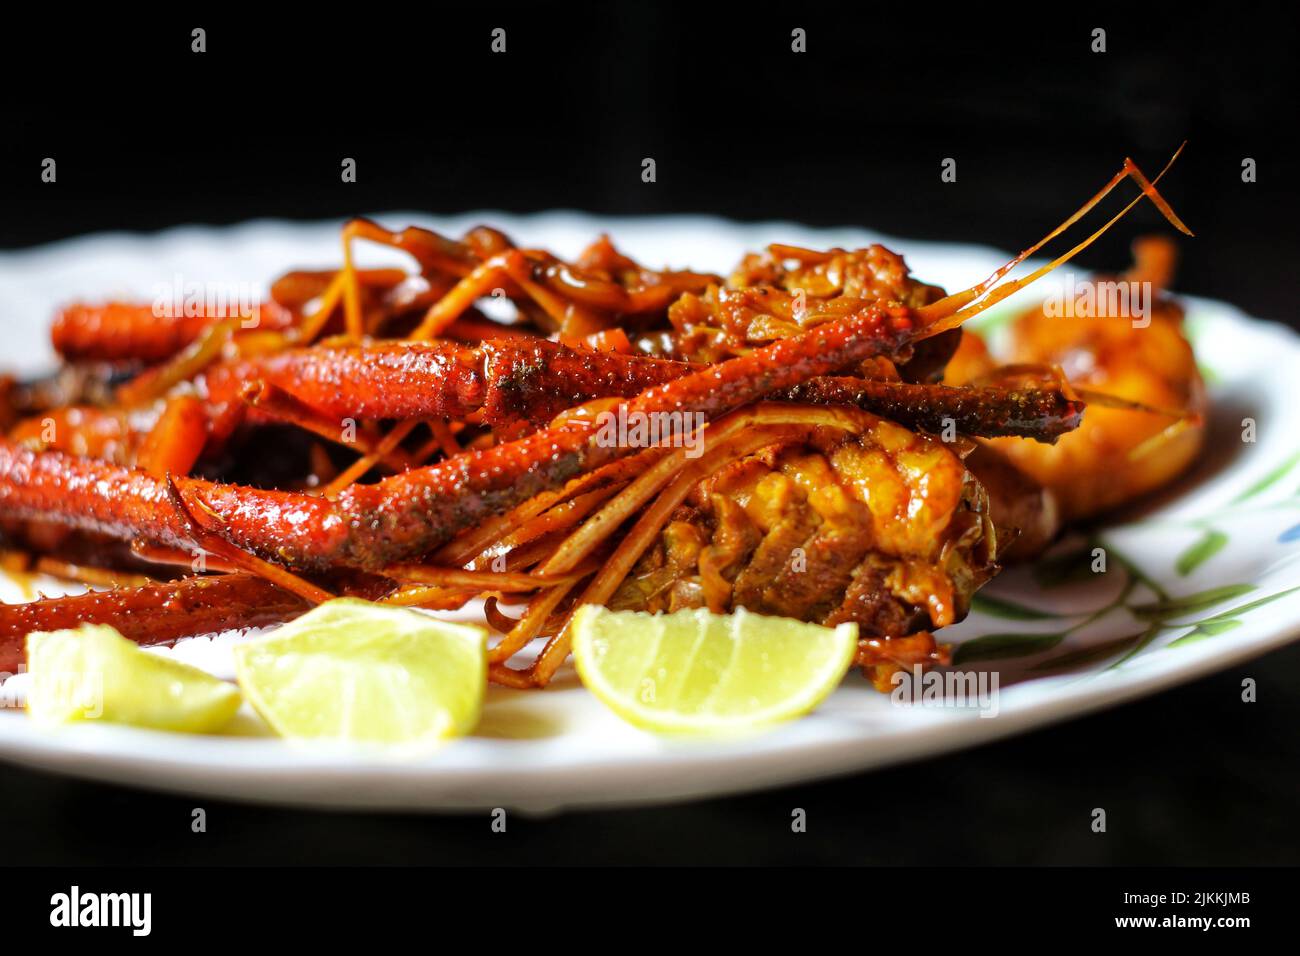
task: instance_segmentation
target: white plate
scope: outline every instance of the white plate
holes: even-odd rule
[[[987,707],[907,706],[851,675],[817,714],[771,733],[742,741],[689,743],[661,740],[630,728],[604,710],[568,673],[542,693],[492,689],[479,733],[418,761],[353,750],[298,748],[260,735],[251,716],[246,736],[185,736],[90,724],[49,732],[35,727],[18,711],[0,713],[0,757],[101,780],[251,800],[347,807],[437,809],[509,807],[538,812],[578,805],[641,803],[732,792],[838,774],[964,747],[1108,706],[1250,659],[1295,637],[1300,630],[1300,553],[1300,374],[1300,339],[1283,327],[1252,320],[1225,304],[1192,299],[1188,324],[1211,378],[1214,412],[1206,460],[1176,490],[1137,518],[1102,530],[1109,570],[1082,583],[1042,587],[1026,569],[1002,575],[986,592],[1043,616],[976,613],[944,637],[964,641],[988,635],[1058,633],[1114,602],[1128,576],[1120,555],[1144,580],[1122,602],[1049,648],[1025,654],[1036,642],[1000,641],[1017,655],[967,665],[1000,685]],[[102,235],[0,256],[0,305],[6,320],[6,364],[30,373],[52,365],[47,329],[54,307],[73,298],[156,297],[159,284],[198,282],[245,283],[260,289],[290,266],[333,266],[339,258],[337,223],[256,222],[230,228],[182,228],[151,236]],[[632,255],[648,263],[726,271],[743,252],[777,241],[813,246],[856,246],[882,238],[850,229],[816,229],[777,223],[743,225],[702,218],[608,220],[567,213],[528,217],[484,213],[451,219],[386,214],[388,224],[415,222],[454,234],[479,221],[498,225],[522,241],[571,255],[598,232],[607,231]],[[986,276],[1004,257],[989,249],[883,239],[906,256],[916,275],[954,290]],[[1148,643],[1088,659],[1087,651],[1144,630],[1150,622],[1130,609],[1159,600],[1153,586],[1173,598],[1233,587],[1207,607],[1166,613]],[[228,675],[230,637],[186,641],[165,652]],[[1000,311],[1015,309],[1044,294],[1041,285],[1010,300]],[[1240,440],[1245,417],[1257,423],[1257,442]],[[14,582],[0,581],[0,598],[22,600]],[[378,249],[363,256],[362,263],[392,261]],[[1191,623],[1213,617],[1218,621],[1196,633]],[[1041,665],[1074,654],[1055,670]],[[1273,600],[1223,616],[1266,597]]]

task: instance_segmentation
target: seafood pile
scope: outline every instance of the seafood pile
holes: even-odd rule
[[[1077,254],[1145,197],[1178,229],[1188,231],[1138,167],[1130,162],[1065,223],[975,286],[952,295],[912,277],[901,257],[882,246],[818,251],[777,244],[745,257],[729,276],[645,268],[601,237],[570,262],[481,226],[454,240],[414,226],[395,233],[363,219],[344,226],[340,269],[284,274],[251,319],[217,310],[161,311],[152,303],[72,304],[56,316],[51,336],[64,367],[41,381],[4,380],[0,395],[0,515],[6,571],[48,574],[92,586],[84,593],[0,606],[0,667],[16,667],[25,633],[102,622],[141,644],[287,621],[335,595],[442,611],[481,601],[486,622],[501,635],[490,651],[490,680],[517,688],[545,686],[569,654],[568,623],[581,604],[653,611],[706,607],[861,626],[858,662],[879,687],[896,671],[950,660],[935,632],[965,616],[973,594],[1008,561],[1033,558],[1070,522],[1083,521],[1170,481],[1194,458],[1203,436],[1204,390],[1166,286],[1173,269],[1167,241],[1141,243],[1131,278],[1157,290],[1149,323],[1105,307],[1065,319],[1037,309],[1012,322],[999,357],[961,324]],[[1121,212],[1064,254],[1020,280],[1008,275],[1129,179],[1142,190]],[[351,249],[362,240],[405,252],[413,269],[358,269]]]

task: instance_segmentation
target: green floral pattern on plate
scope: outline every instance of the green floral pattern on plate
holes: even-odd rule
[[[1300,449],[1295,449],[1219,507],[1181,518],[1140,521],[1065,542],[1018,576],[1020,588],[1005,589],[1000,580],[976,595],[971,606],[976,629],[955,647],[954,666],[1023,663],[1027,673],[1099,673],[1128,665],[1145,652],[1181,648],[1232,633],[1269,606],[1300,591],[1300,575],[1291,574],[1287,585],[1264,589],[1254,572],[1233,580],[1234,568],[1218,568],[1244,521],[1274,523],[1286,530],[1266,536],[1244,534],[1256,548],[1265,539],[1276,551],[1254,565],[1252,569],[1288,567],[1300,563]],[[1137,559],[1114,539],[1125,534],[1144,536],[1177,536],[1186,543]],[[1104,621],[1108,632],[1098,640],[1069,641]],[[1189,325],[1195,340],[1214,324],[1200,315]],[[1182,586],[1198,576],[1216,581],[1210,586],[1184,591]],[[1104,579],[1110,595],[1090,601],[1085,598]],[[1078,592],[1079,598],[1063,609],[1054,597]],[[1210,370],[1207,380],[1213,385],[1230,377]],[[988,324],[995,329],[1005,324],[1001,315]],[[1176,635],[1157,647],[1157,638]],[[1279,498],[1278,489],[1291,489]]]

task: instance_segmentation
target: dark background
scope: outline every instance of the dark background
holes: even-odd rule
[[[19,246],[106,228],[152,230],[184,222],[232,222],[263,215],[314,218],[414,208],[440,213],[484,208],[517,211],[572,207],[603,213],[710,212],[732,217],[862,225],[904,237],[985,243],[1016,251],[1039,237],[1097,189],[1130,154],[1153,175],[1184,138],[1190,146],[1161,189],[1202,239],[1186,243],[1182,289],[1233,300],[1258,315],[1288,319],[1300,238],[1297,233],[1295,23],[1265,9],[1121,4],[1075,13],[1000,5],[957,12],[931,4],[637,6],[609,4],[494,4],[480,12],[444,5],[366,16],[353,12],[278,23],[265,8],[256,17],[62,14],[0,32],[0,76],[4,76],[0,246]],[[1133,234],[1162,220],[1145,203],[1083,259],[1084,266],[1120,267]],[[46,155],[58,160],[58,184],[40,183],[40,162]],[[342,184],[339,164],[345,155],[358,161],[358,182]],[[792,54],[790,32],[797,25],[808,32],[808,53]],[[190,53],[192,27],[207,29],[207,53]],[[490,30],[507,29],[507,53],[490,53]],[[1093,27],[1107,29],[1107,53],[1089,52]],[[957,159],[957,183],[940,182],[940,161]],[[641,183],[642,158],[656,158],[658,182]],[[1258,183],[1240,181],[1245,156],[1258,162]]]
[[[275,216],[318,218],[414,208],[443,213],[487,207],[515,211],[568,207],[603,213],[709,212],[737,218],[859,225],[910,238],[980,242],[1015,251],[1040,236],[1094,192],[1129,154],[1153,175],[1183,139],[1190,145],[1160,188],[1199,237],[1184,242],[1180,290],[1229,299],[1255,314],[1295,324],[1297,237],[1295,24],[1280,9],[1107,6],[1066,11],[986,5],[957,14],[942,5],[663,6],[495,4],[479,13],[442,6],[411,12],[320,11],[307,22],[200,15],[49,15],[0,34],[0,247],[22,247],[80,233]],[[672,808],[573,814],[512,824],[507,836],[492,836],[485,819],[313,814],[147,795],[5,768],[0,792],[7,862],[515,862],[650,861],[960,863],[1297,863],[1295,804],[1300,792],[1300,649],[1293,648],[1145,702],[962,754],[830,783]],[[1132,236],[1161,222],[1146,204],[1080,259],[1085,268],[1120,267]],[[191,806],[208,808],[209,833],[189,833]],[[1259,680],[1260,703],[1240,703],[1241,677]],[[809,810],[809,833],[788,832],[793,806]],[[1091,834],[1088,814],[1106,806],[1111,832]],[[208,53],[190,53],[190,29],[206,27]],[[358,183],[340,183],[342,157],[358,160]],[[39,182],[43,157],[58,160],[58,183]],[[507,53],[489,52],[491,28],[507,29]],[[792,28],[808,30],[808,53],[790,52]],[[1092,28],[1107,29],[1107,53],[1090,52]],[[942,158],[957,159],[957,183],[940,182]],[[641,183],[641,158],[657,160],[657,183]],[[1258,183],[1240,181],[1244,157],[1257,160]]]

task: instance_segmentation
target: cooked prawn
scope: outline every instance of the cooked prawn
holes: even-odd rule
[[[1116,281],[1146,298],[1144,309],[1099,293],[1068,304],[1064,311],[1045,302],[1012,321],[1000,357],[1016,365],[998,369],[984,341],[968,330],[945,375],[948,383],[965,384],[1032,374],[1026,365],[1042,371],[1057,370],[1090,404],[1079,428],[1050,445],[1014,437],[988,439],[988,444],[1054,495],[1063,522],[1087,519],[1130,502],[1172,481],[1194,461],[1205,439],[1206,389],[1182,325],[1183,308],[1165,292],[1173,272],[1175,253],[1169,240],[1149,237],[1134,244],[1135,265]],[[1092,288],[1103,288],[1108,279],[1097,277]]]

